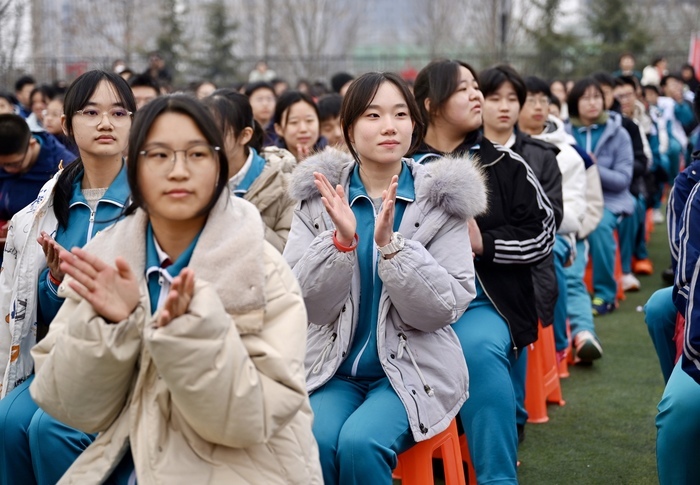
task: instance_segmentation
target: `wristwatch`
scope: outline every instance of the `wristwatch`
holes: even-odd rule
[[[404,248],[405,243],[405,239],[403,235],[398,232],[394,232],[391,237],[389,244],[377,248],[380,253],[385,257],[400,251]]]

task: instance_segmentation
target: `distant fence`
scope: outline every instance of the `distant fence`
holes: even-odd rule
[[[311,58],[288,56],[273,56],[267,58],[268,65],[281,77],[294,84],[301,76],[311,81],[322,80],[326,83],[334,72],[345,71],[355,74],[370,71],[396,71],[408,76],[413,75],[430,61],[430,57],[423,55],[374,55],[360,56],[344,55],[340,56],[323,56]],[[544,56],[528,52],[518,52],[507,55],[507,61],[525,75],[537,75],[547,78],[557,77],[564,78],[576,77],[602,70],[613,70],[616,66],[602,66],[596,53],[568,53],[557,52]],[[12,91],[15,80],[22,74],[31,74],[41,83],[52,83],[57,80],[70,81],[85,71],[92,69],[110,69],[115,57],[94,57],[90,58],[35,58],[0,72],[0,89]],[[176,84],[182,85],[203,78],[196,62],[181,62],[176,68]],[[450,57],[466,61],[478,70],[497,63],[498,59],[480,53],[465,52]],[[235,79],[230,79],[230,83],[246,81],[258,58],[237,58],[238,71]],[[665,53],[670,70],[675,71],[687,60],[688,52]],[[137,73],[146,69],[146,60],[140,60],[129,67]],[[644,66],[640,60],[637,69],[641,71]]]

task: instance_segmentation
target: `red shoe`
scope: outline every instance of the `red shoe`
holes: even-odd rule
[[[647,258],[642,260],[635,260],[633,263],[633,271],[635,274],[646,275],[651,275],[653,272],[653,265],[651,261]]]

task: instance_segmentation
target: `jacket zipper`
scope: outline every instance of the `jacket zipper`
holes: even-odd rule
[[[92,233],[94,225],[95,215],[95,210],[90,209],[91,213],[90,211],[89,224],[87,234],[87,243],[88,241],[89,243],[92,238]]]
[[[495,309],[504,320],[506,322],[513,345],[512,349],[515,355],[516,359],[518,358],[519,349],[515,343],[510,322],[502,313],[498,308],[494,301],[489,294],[478,275],[478,272],[475,271],[475,275],[484,293],[492,304]]]
[[[404,349],[409,357],[409,358],[421,381],[424,390],[429,397],[434,397],[434,391],[430,385],[427,382],[415,359],[415,357],[408,343],[406,335],[403,333],[399,333],[399,345],[396,356],[399,360],[403,355]]]
[[[318,374],[321,370],[330,352],[337,337],[337,333],[333,332],[329,337],[329,338],[321,353],[315,360],[312,364],[311,369],[311,374]]]

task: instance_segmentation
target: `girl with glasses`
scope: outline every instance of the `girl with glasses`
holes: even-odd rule
[[[634,158],[631,138],[622,125],[622,116],[612,111],[605,111],[603,88],[595,79],[588,77],[577,81],[569,94],[568,101],[570,121],[566,128],[580,147],[588,153],[597,165],[603,191],[604,207],[603,217],[596,229],[589,234],[588,239],[593,269],[593,299],[591,303],[593,316],[601,316],[614,311],[617,306],[617,282],[614,276],[615,257],[617,246],[614,233],[620,226],[625,217],[634,213],[635,201],[629,189],[633,174]]]
[[[65,483],[220,483],[321,484],[318,454],[311,430],[312,414],[304,384],[303,364],[306,317],[301,292],[282,256],[264,240],[264,227],[255,206],[230,195],[228,188],[228,165],[220,130],[207,109],[191,96],[177,95],[156,98],[137,113],[129,141],[127,178],[133,195],[125,217],[81,249],[61,250],[61,269],[68,275],[60,290],[66,298],[45,339],[32,350],[38,370],[30,391],[44,410],[76,427],[100,435],[63,476]]]
[[[71,428],[42,411],[30,396],[29,387],[34,377],[34,361],[29,351],[45,334],[65,299],[57,291],[65,275],[59,254],[63,247],[81,247],[99,232],[111,225],[121,214],[129,196],[125,164],[121,154],[127,144],[131,121],[130,115],[115,124],[111,117],[102,117],[96,125],[77,112],[92,109],[102,112],[118,109],[128,112],[135,110],[135,102],[128,86],[118,75],[102,71],[89,71],[76,79],[65,94],[64,112],[61,121],[64,130],[78,147],[81,156],[46,183],[39,193],[37,199],[14,216],[10,224],[4,253],[3,270],[0,274],[0,310],[7,324],[0,327],[0,356],[3,372],[0,387],[0,484],[30,483],[56,483],[83,449],[89,445],[94,436]],[[79,397],[89,400],[89,392]]]

